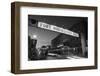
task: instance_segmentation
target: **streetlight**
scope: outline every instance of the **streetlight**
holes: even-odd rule
[[[33,35],[32,39],[33,37],[33,39],[37,39],[37,35]]]

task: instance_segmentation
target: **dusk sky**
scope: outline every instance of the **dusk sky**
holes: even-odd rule
[[[51,40],[54,39],[58,34],[59,36],[59,33],[47,30],[46,30],[39,28],[29,26],[28,28],[29,32],[28,31],[29,36],[33,37],[31,36],[36,35],[37,37],[37,45],[36,46],[37,48],[42,46],[45,45],[50,45],[51,44]]]

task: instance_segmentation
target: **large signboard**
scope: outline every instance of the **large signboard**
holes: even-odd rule
[[[67,29],[62,28],[60,27],[56,27],[58,26],[48,24],[43,22],[38,22],[38,27],[49,30],[57,32],[62,33],[76,37],[79,37],[79,34],[74,32]]]

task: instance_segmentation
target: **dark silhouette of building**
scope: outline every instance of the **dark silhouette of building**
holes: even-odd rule
[[[38,54],[36,48],[37,40],[35,39],[31,39],[29,35],[28,38],[28,56],[29,60],[32,60],[37,59]]]
[[[71,30],[74,32],[78,33],[79,35],[79,37],[76,37],[64,34],[60,34],[55,38],[51,41],[52,46],[53,48],[57,48],[57,45],[58,47],[61,43],[62,44],[65,46],[69,46],[72,50],[74,47],[74,49],[72,53],[77,52],[77,56],[78,55],[85,57],[88,57],[88,53],[87,46],[88,48],[87,44],[88,38],[88,34],[87,30],[88,32],[87,28],[88,30],[87,21],[82,21],[78,23],[73,25],[70,29]]]

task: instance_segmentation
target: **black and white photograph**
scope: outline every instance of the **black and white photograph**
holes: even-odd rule
[[[91,69],[97,69],[97,53],[98,55],[97,48],[97,7],[91,6],[68,5],[53,4],[41,3],[39,3],[19,2],[15,2],[11,4],[11,13],[12,11],[11,18],[11,44],[11,72],[16,74],[33,73],[51,72],[64,71],[84,70]]]
[[[67,16],[63,16],[41,15],[28,15],[28,61],[41,60],[52,60],[67,59],[65,60],[74,59],[79,59],[88,58],[88,17],[75,17]]]

